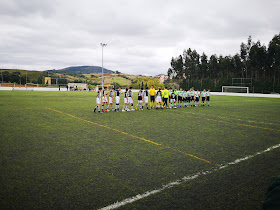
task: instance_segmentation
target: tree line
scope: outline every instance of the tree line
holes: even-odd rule
[[[218,56],[215,54],[209,57],[203,52],[201,56],[197,51],[190,48],[183,51],[183,54],[176,57],[172,57],[171,62],[171,66],[168,70],[169,81],[166,81],[172,83],[176,82],[181,87],[188,89],[193,86],[198,89],[207,88],[211,89],[213,91],[221,91],[221,87],[224,86],[232,85],[232,78],[246,78],[252,78],[252,82],[247,84],[237,84],[244,86],[249,86],[251,92],[268,93],[275,92],[280,93],[280,32],[277,36],[276,34],[267,46],[261,44],[260,41],[254,42],[250,35],[248,38],[247,43],[241,43],[240,48],[240,52],[234,55],[222,56],[223,55]]]

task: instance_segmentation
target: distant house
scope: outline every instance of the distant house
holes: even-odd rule
[[[166,75],[160,74],[162,75],[158,75],[158,77],[161,83],[162,83],[166,80],[168,79],[168,75]]]

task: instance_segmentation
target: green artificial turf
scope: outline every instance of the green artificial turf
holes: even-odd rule
[[[47,208],[97,209],[162,186],[183,177],[213,168],[217,164],[224,164],[257,152],[280,143],[280,124],[279,113],[280,99],[221,96],[211,96],[211,106],[158,110],[147,110],[122,113],[113,112],[101,114],[93,113],[96,92],[42,92],[0,91],[0,113],[1,139],[0,144],[1,176],[0,206],[7,209],[14,208],[36,209]],[[181,208],[195,209],[218,208],[235,208],[250,209],[260,207],[270,180],[279,173],[279,148],[275,150],[244,162],[182,184],[123,207],[132,208],[176,209]]]

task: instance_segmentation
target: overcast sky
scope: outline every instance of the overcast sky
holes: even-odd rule
[[[204,51],[209,57],[211,54],[232,55],[239,52],[241,42],[246,42],[250,34],[255,42],[259,40],[267,46],[272,37],[280,32],[280,0],[202,0],[198,1],[178,0],[48,0],[0,0],[0,68],[15,68],[33,70],[60,69],[71,66],[86,65],[102,66],[102,50],[100,42],[108,44],[104,49],[104,67],[113,70],[118,70],[124,73],[154,75],[161,73],[166,74],[169,67],[171,58],[182,54],[183,50],[189,48],[196,49],[200,55]]]

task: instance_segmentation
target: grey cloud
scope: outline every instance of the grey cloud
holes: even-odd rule
[[[179,0],[172,1],[122,0],[116,1],[110,0],[98,1],[82,0],[78,1],[72,0],[51,0],[47,1],[29,0],[1,0],[0,5],[0,25],[1,29],[0,38],[0,67],[36,69],[40,70],[61,68],[73,65],[101,65],[101,50],[100,41],[109,44],[104,50],[104,64],[106,68],[129,73],[157,74],[166,72],[169,67],[171,57],[180,55],[184,49],[191,47],[200,53],[204,52],[208,55],[214,54],[233,55],[239,52],[239,45],[247,40],[250,34],[256,42],[259,38],[262,43],[267,44],[274,34],[279,33],[279,5],[277,1],[246,0],[224,1],[220,0],[210,1],[204,0],[195,2]]]

